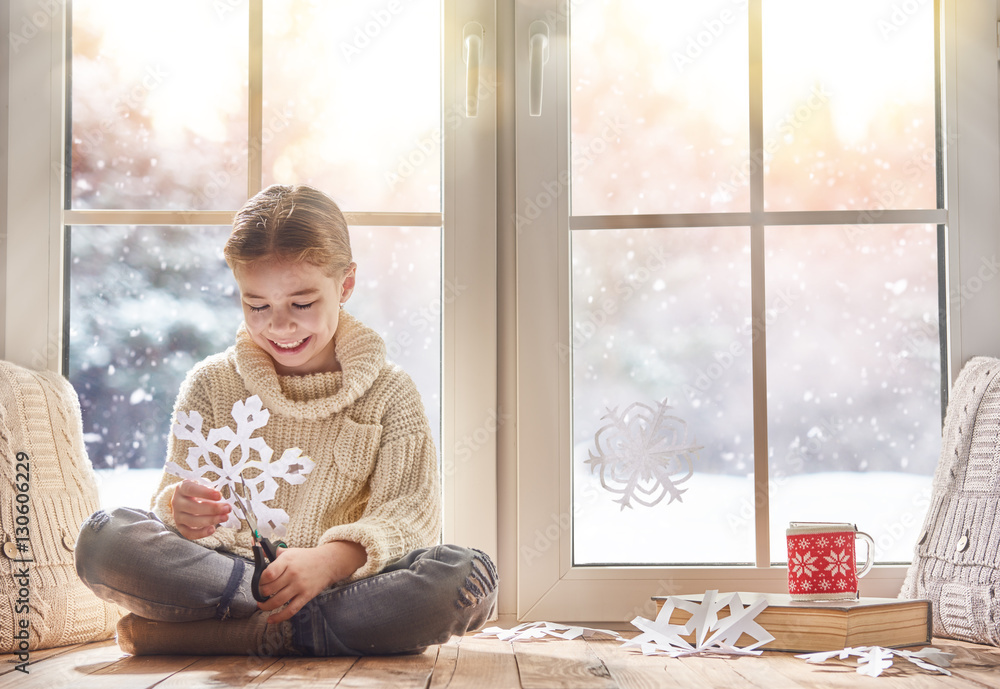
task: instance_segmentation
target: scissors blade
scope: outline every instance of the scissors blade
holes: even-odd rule
[[[256,542],[257,536],[257,523],[254,515],[243,498],[235,489],[235,482],[233,485],[233,494],[238,503],[240,508],[244,515],[244,518],[252,530],[254,539]],[[246,492],[245,482],[241,476],[241,483],[243,487],[243,492]]]

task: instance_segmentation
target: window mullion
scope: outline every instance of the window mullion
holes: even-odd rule
[[[753,390],[755,553],[757,567],[770,567],[768,468],[767,404],[765,328],[766,313],[765,294],[765,256],[763,215],[764,207],[764,171],[762,45],[761,0],[751,0],[748,7],[749,53],[749,142],[750,146],[751,266],[752,368]]]
[[[262,189],[262,147],[263,125],[263,80],[262,76],[263,64],[263,0],[249,0],[249,59],[248,68],[249,72],[248,85],[248,162],[247,177],[249,198]]]

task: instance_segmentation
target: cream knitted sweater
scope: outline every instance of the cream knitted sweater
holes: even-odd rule
[[[276,496],[267,504],[285,510],[290,516],[284,540],[292,547],[312,547],[338,540],[358,542],[366,548],[368,560],[348,581],[373,575],[411,550],[439,542],[441,509],[436,454],[422,403],[412,380],[398,367],[387,363],[384,343],[378,334],[342,310],[334,341],[341,372],[294,376],[277,376],[270,356],[252,341],[244,326],[240,327],[234,347],[204,360],[190,372],[181,386],[174,412],[198,410],[204,420],[204,430],[233,425],[232,404],[257,394],[271,414],[267,425],[258,432],[278,456],[287,448],[297,447],[316,464],[302,485],[293,485],[280,481]],[[239,530],[219,527],[214,535],[196,541],[206,546],[252,558],[250,530],[244,523]],[[169,502],[179,478],[165,472],[153,501],[153,510],[167,525],[176,528]],[[185,457],[191,442],[171,437],[168,442],[168,458],[178,462]]]

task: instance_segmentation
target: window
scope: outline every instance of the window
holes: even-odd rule
[[[465,442],[496,412],[495,235],[495,153],[483,147],[495,133],[495,116],[467,117],[464,69],[443,69],[461,55],[462,40],[454,3],[371,1],[333,5],[315,2],[120,3],[84,1],[36,7],[30,0],[14,5],[12,102],[31,103],[31,111],[51,113],[46,121],[15,113],[9,126],[33,144],[21,154],[26,161],[44,151],[49,188],[33,188],[22,197],[53,214],[48,233],[17,235],[8,248],[44,278],[30,289],[44,307],[8,308],[7,315],[24,336],[24,348],[7,346],[7,354],[30,365],[64,369],[82,396],[87,445],[96,467],[106,467],[106,487],[120,483],[123,466],[159,474],[173,397],[188,365],[231,344],[240,317],[235,286],[220,254],[232,215],[249,195],[274,182],[309,182],[330,192],[348,215],[359,272],[351,310],[384,335],[390,357],[408,370],[421,391],[442,460],[446,539],[496,550],[496,509],[477,521],[456,518],[464,504],[456,485],[485,485],[487,507],[495,501],[495,451],[492,442]],[[484,101],[495,94],[495,49],[484,48],[479,66]],[[46,92],[32,70],[43,61],[54,78]],[[474,157],[486,173],[456,175]],[[482,25],[495,31],[484,2]]]
[[[935,4],[921,3],[902,13],[894,2],[819,5],[770,0],[689,4],[633,0],[520,8],[518,23],[530,35],[545,23],[550,43],[541,115],[518,120],[518,153],[542,163],[518,167],[518,261],[553,274],[529,286],[533,299],[518,314],[520,385],[520,446],[519,615],[587,620],[633,610],[636,586],[649,593],[681,593],[688,587],[784,587],[784,530],[790,521],[852,521],[874,536],[879,567],[866,585],[894,597],[925,514],[940,443],[946,352],[948,214],[944,169],[949,147],[940,110]],[[533,79],[528,55],[518,76]]]
[[[329,191],[351,217],[359,282],[349,310],[384,335],[392,358],[412,374],[426,404],[435,442],[441,444],[441,320],[442,292],[441,217],[441,115],[441,8],[439,2],[330,4],[278,1],[261,5],[192,2],[148,4],[79,0],[73,3],[68,100],[71,104],[68,198],[68,376],[80,394],[88,448],[95,465],[120,480],[123,468],[153,468],[148,477],[155,487],[165,454],[167,424],[180,381],[195,362],[230,345],[242,317],[234,281],[220,254],[229,226],[207,226],[197,212],[209,212],[223,224],[256,189],[275,183],[308,183]],[[409,117],[389,127],[399,101],[407,102]],[[373,91],[363,85],[377,82],[383,87]],[[178,52],[179,42],[195,48]]]
[[[445,540],[480,546],[497,557],[504,583],[500,611],[524,619],[624,620],[656,593],[685,593],[706,588],[782,590],[780,530],[787,519],[802,517],[796,498],[815,503],[815,466],[850,474],[852,491],[885,487],[878,495],[912,496],[900,476],[926,477],[928,447],[935,445],[945,384],[975,354],[1000,355],[1000,187],[995,7],[942,0],[932,3],[850,3],[819,25],[803,4],[778,1],[691,3],[445,1],[440,5],[436,109],[428,121],[416,116],[421,90],[377,84],[362,91],[374,101],[392,92],[393,117],[351,89],[356,139],[296,126],[337,120],[345,105],[336,90],[334,107],[317,79],[340,82],[404,72],[392,45],[410,46],[429,28],[426,9],[409,17],[395,2],[326,9],[326,3],[206,3],[184,5],[191,21],[134,23],[120,46],[195,45],[170,68],[127,61],[120,68],[130,76],[109,80],[100,50],[67,72],[67,36],[92,4],[11,0],[10,15],[3,357],[20,364],[59,369],[65,357],[83,376],[109,376],[112,357],[96,346],[114,328],[149,375],[114,391],[115,416],[173,402],[164,371],[201,357],[195,343],[228,332],[225,282],[204,277],[208,270],[226,276],[216,249],[233,212],[248,194],[272,181],[302,178],[342,189],[360,260],[402,265],[414,252],[436,246],[434,276],[405,272],[407,292],[427,287],[402,323],[397,305],[366,316],[388,336],[389,346],[416,349],[419,317],[439,324],[440,449],[445,484]],[[612,439],[610,409],[631,420],[656,416],[661,402],[677,447],[689,449],[694,471],[667,474],[685,492],[654,507],[623,507],[600,483],[599,439]],[[344,32],[325,42],[332,64],[295,74],[315,25],[333,13]],[[177,301],[133,312],[157,300],[156,279],[170,282],[174,298],[189,283],[219,304],[213,320]],[[864,581],[869,594],[896,595],[905,535]],[[482,28],[478,117],[468,115],[465,37]],[[153,456],[146,445],[160,431],[135,418],[120,456]],[[106,153],[78,171],[65,158],[67,134]],[[72,335],[63,332],[87,300],[105,300],[103,322],[80,325]],[[887,535],[906,527],[901,504],[867,514]],[[385,157],[374,155],[345,172],[340,164],[373,137],[385,139]],[[206,98],[166,98],[174,71]],[[78,104],[66,94],[80,78],[102,97]],[[904,93],[932,73],[930,105]],[[310,82],[306,102],[275,81],[300,78]],[[649,508],[681,524],[627,523]],[[831,35],[839,60],[814,59]],[[703,498],[717,495],[729,507],[720,519]],[[145,313],[178,310],[180,317],[149,323]],[[847,413],[852,405],[880,404],[881,413]],[[422,122],[404,136],[384,124]],[[90,117],[95,129],[71,130],[77,116]],[[671,26],[654,43],[642,27]],[[892,93],[893,102],[872,108],[868,98]],[[400,241],[395,264],[382,247]],[[357,184],[357,175],[378,176],[379,184]],[[97,289],[75,290],[81,274]],[[321,156],[333,149],[353,152],[344,158]],[[168,267],[142,272],[138,262]]]

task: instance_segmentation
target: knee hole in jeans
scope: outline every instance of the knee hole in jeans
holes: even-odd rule
[[[496,589],[497,577],[494,565],[487,555],[477,550],[473,550],[474,554],[471,563],[471,571],[460,591],[460,596],[457,602],[458,608],[466,608],[478,604],[488,597]]]
[[[105,510],[101,509],[92,514],[84,523],[84,527],[88,528],[94,532],[98,532],[110,521],[111,517]]]

